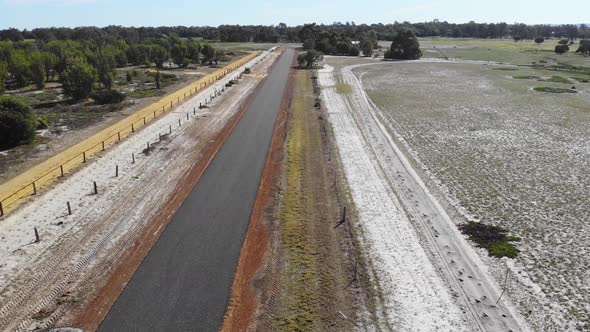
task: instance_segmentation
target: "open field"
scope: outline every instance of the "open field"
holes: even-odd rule
[[[534,329],[539,331],[590,328],[590,295],[587,282],[590,278],[587,270],[590,238],[588,225],[590,198],[590,176],[586,170],[590,168],[590,107],[590,85],[577,80],[579,73],[556,72],[552,70],[491,65],[466,61],[428,61],[388,63],[347,58],[329,58],[328,64],[344,72],[353,68],[353,72],[376,107],[378,119],[411,161],[413,167],[444,207],[456,225],[471,219],[501,226],[522,239],[516,243],[521,252],[515,260],[489,258],[485,250],[475,249],[495,279],[497,285],[502,287],[508,271],[506,296]],[[559,94],[534,91],[534,87],[573,88],[577,93]],[[360,65],[346,68],[355,63]]]

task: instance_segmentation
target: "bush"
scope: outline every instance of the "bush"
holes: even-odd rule
[[[21,99],[9,96],[2,96],[0,99],[0,150],[5,150],[21,144],[31,143],[35,137],[37,123],[36,118],[31,108],[26,102]]]
[[[555,49],[555,53],[559,54],[563,54],[569,51],[569,46],[564,44],[558,44],[560,45],[556,45]]]
[[[559,88],[549,87],[536,87],[535,86],[534,91],[540,92],[553,93],[577,93],[577,91],[570,89]]]
[[[505,257],[514,258],[518,255],[519,251],[511,242],[520,241],[520,237],[511,236],[507,236],[507,230],[497,226],[474,222],[470,222],[466,224],[460,225],[459,228],[464,234],[468,235],[470,240],[476,243],[478,247],[487,249],[490,256],[497,257]]]
[[[245,74],[250,74],[251,73],[251,69],[249,68],[245,68],[244,73]]]
[[[107,104],[112,104],[121,103],[126,97],[126,95],[118,91],[114,90],[100,90],[92,93],[90,96],[95,102],[95,103],[100,105]]]

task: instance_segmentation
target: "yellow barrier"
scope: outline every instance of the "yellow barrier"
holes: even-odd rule
[[[249,55],[226,66],[175,92],[165,96],[147,107],[142,109],[113,125],[69,148],[39,164],[27,170],[0,186],[0,216],[4,215],[8,207],[14,208],[19,201],[31,195],[36,195],[39,189],[47,185],[55,179],[63,176],[95,155],[121,140],[153,120],[159,115],[169,110],[210,85],[234,70],[256,57],[261,52],[251,52]]]

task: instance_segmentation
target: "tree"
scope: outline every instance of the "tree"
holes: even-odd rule
[[[188,66],[188,61],[186,60],[188,56],[188,50],[182,41],[182,40],[177,37],[172,39],[172,45],[170,50],[170,54],[173,61],[178,67],[182,68]]]
[[[0,94],[4,93],[6,89],[6,80],[8,75],[8,71],[7,70],[8,66],[6,62],[2,61],[0,61]]]
[[[45,51],[44,56],[44,68],[46,76],[46,81],[50,81],[54,78],[55,68],[58,62],[58,61],[57,57],[53,54]]]
[[[373,51],[374,47],[373,41],[363,38],[360,42],[360,49],[365,57],[369,57],[372,56]]]
[[[44,89],[46,80],[45,61],[45,54],[40,52],[35,52],[30,55],[31,73],[31,79],[38,89]]]
[[[30,71],[30,64],[23,50],[12,50],[9,55],[8,70],[16,82],[17,87],[24,87],[28,85],[30,81],[31,72]]]
[[[153,45],[150,50],[150,61],[156,64],[156,67],[160,69],[163,68],[163,63],[168,60],[168,54],[167,50],[163,47],[159,45]]]
[[[535,43],[540,45],[541,44],[545,41],[545,38],[541,37],[538,37],[534,39],[534,41]]]
[[[318,65],[321,61],[322,57],[322,53],[319,52],[314,50],[309,50],[308,52],[302,53],[299,54],[297,59],[299,67],[302,68],[313,68],[318,66]]]
[[[207,44],[205,44],[202,49],[203,59],[202,58],[202,63],[209,63],[210,65],[212,64],[215,57],[215,50],[211,45]]]
[[[156,74],[156,75],[155,79],[156,87],[158,90],[161,89],[161,75],[159,69]]]
[[[35,137],[36,129],[36,118],[29,105],[21,99],[10,96],[0,96],[0,150],[5,150],[24,143],[31,143]]]
[[[580,45],[576,51],[576,53],[586,54],[590,54],[590,40],[581,40],[580,43]],[[0,78],[1,80],[1,76]],[[1,85],[1,81],[0,83]]]
[[[405,29],[401,29],[393,38],[392,43],[390,48],[385,54],[385,58],[394,59],[419,59],[422,55],[419,43],[414,32],[411,30]]]
[[[64,93],[76,100],[87,98],[92,92],[98,76],[96,70],[83,59],[79,58],[72,64],[68,68],[62,75],[61,77]]]
[[[560,44],[555,46],[555,53],[559,54],[563,54],[569,51],[569,47],[568,45]]]
[[[194,63],[198,64],[200,60],[201,45],[193,39],[189,39],[186,44],[187,50],[187,57]]]
[[[98,50],[93,54],[88,57],[90,62],[96,71],[98,80],[107,90],[111,89],[114,78],[114,69],[116,65],[116,61],[114,52],[104,49],[106,50]]]

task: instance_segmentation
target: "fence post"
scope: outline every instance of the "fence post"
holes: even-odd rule
[[[172,128],[170,124],[169,126],[169,134],[173,133],[172,132]]]
[[[119,168],[117,164],[116,167],[115,177],[118,177],[119,173]]]
[[[179,128],[181,125],[181,121],[182,120],[178,119]]]
[[[105,148],[104,141],[102,141],[102,151],[105,151]]]
[[[64,172],[63,165],[60,165],[61,177],[64,177]]]
[[[71,209],[70,203],[71,202],[67,201],[67,207],[68,215],[71,215],[72,214]]]
[[[150,150],[150,144],[151,143],[147,142],[147,152],[151,151]]]
[[[135,131],[134,128],[134,124],[131,124],[132,133],[136,132]]]
[[[3,206],[3,204],[1,200],[0,202],[0,217],[4,215]]]
[[[197,114],[196,113],[196,108],[193,108],[193,115]]]
[[[165,107],[163,104],[162,109],[162,113],[165,112]]]
[[[158,133],[159,137],[159,142],[163,141],[162,140],[162,136],[161,133]]]
[[[97,195],[98,193],[97,185],[96,181],[93,181],[94,194]]]
[[[189,114],[187,111],[186,116],[188,122],[189,119]]]
[[[154,114],[154,120],[156,117],[156,112],[154,109],[153,116]]]
[[[36,195],[37,194],[37,190],[34,180],[32,183],[33,191],[33,195]]]
[[[143,123],[145,126],[146,122],[146,117],[143,117]]]
[[[118,140],[120,143],[121,139],[120,132],[118,132]]]
[[[132,154],[132,164],[136,163],[135,162],[135,157],[133,152]]]
[[[84,150],[83,155],[83,163],[86,163],[86,153]]]
[[[39,243],[40,241],[40,237],[38,232],[37,227],[34,227],[35,238],[35,242],[33,243]]]

